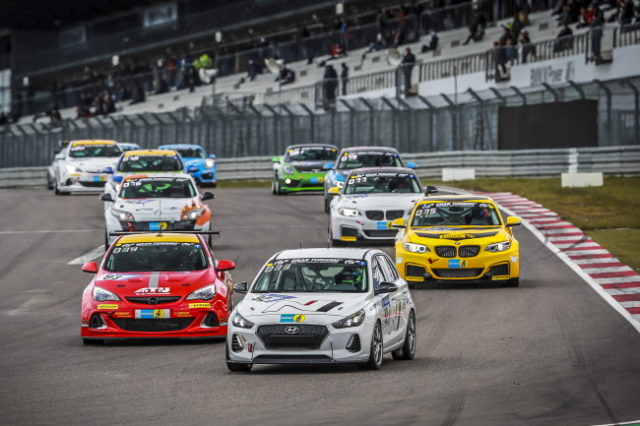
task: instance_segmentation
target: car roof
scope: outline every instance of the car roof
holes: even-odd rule
[[[74,140],[69,143],[72,146],[99,145],[117,145],[117,142],[113,140],[100,140],[96,139],[94,140]]]
[[[154,155],[157,156],[174,156],[178,154],[176,151],[172,150],[148,149],[143,149],[141,150],[134,150],[128,151],[123,154],[125,157],[136,156]]]
[[[158,173],[148,174],[144,173],[134,174],[124,176],[123,181],[131,180],[136,179],[140,179],[142,178],[154,180],[155,179],[180,178],[184,178],[191,179],[191,175],[184,173]]]
[[[201,242],[196,234],[168,233],[141,233],[137,234],[123,235],[115,244],[135,243],[156,242],[174,242],[197,243]]]
[[[360,248],[306,248],[302,249],[296,249],[284,250],[278,253],[273,259],[286,259],[309,258],[321,258],[356,259],[361,260],[365,258],[368,252],[372,251],[372,249]]]
[[[420,202],[438,202],[445,201],[443,202],[452,201],[460,202],[475,201],[483,201],[494,202],[491,198],[484,196],[472,195],[468,194],[466,195],[441,195],[424,197]]]
[[[197,149],[204,150],[200,145],[194,144],[166,144],[159,147],[157,148],[162,149]]]
[[[349,173],[351,174],[366,173],[378,172],[387,173],[405,173],[415,175],[415,171],[413,169],[402,167],[362,167],[364,168],[351,169]]]
[[[389,146],[350,146],[350,147],[342,149],[342,152],[359,151],[384,151],[397,153],[399,151],[398,150]]]
[[[287,147],[287,150],[295,148],[306,147],[323,147],[332,148],[337,150],[337,147],[333,145],[320,143],[310,143],[308,144],[301,144],[291,145]]]

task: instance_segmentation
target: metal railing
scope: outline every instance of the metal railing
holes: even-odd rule
[[[634,24],[630,24],[615,28],[614,33],[614,47],[623,47],[638,44],[640,44],[640,23],[636,23]]]
[[[487,70],[488,56],[488,52],[481,52],[458,57],[441,60],[423,62],[419,68],[419,81],[426,81],[440,79],[462,74],[466,74],[478,72],[483,72]]]

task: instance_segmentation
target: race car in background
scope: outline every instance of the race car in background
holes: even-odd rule
[[[370,146],[360,146],[354,147],[344,148],[339,154],[336,162],[327,164],[325,168],[329,169],[324,178],[324,202],[325,212],[329,214],[330,208],[330,204],[333,194],[328,193],[330,188],[343,185],[351,170],[360,168],[371,167],[405,167],[400,155],[395,148]],[[416,163],[410,162],[405,166],[412,169],[417,167]]]
[[[155,233],[150,234],[133,234],[120,236],[108,250],[101,265],[91,261],[83,266],[82,271],[97,274],[83,292],[82,300],[80,333],[84,344],[98,343],[111,338],[148,338],[205,337],[226,336],[227,322],[231,306],[232,279],[228,271],[235,269],[235,264],[228,260],[217,260],[200,234]]]
[[[381,250],[347,249],[302,249],[281,251],[268,260],[250,286],[243,282],[234,285],[234,291],[247,294],[230,315],[226,345],[227,368],[233,372],[248,371],[256,364],[319,363],[355,363],[366,368],[376,370],[382,368],[383,354],[391,352],[394,359],[409,360],[414,358],[416,347],[415,307],[407,284],[399,275],[391,260]]]
[[[136,143],[124,142],[118,142],[118,144],[124,153],[126,151],[137,150],[141,149],[140,145]]]
[[[389,228],[390,221],[409,215],[416,201],[422,198],[423,190],[419,179],[411,169],[395,167],[385,167],[383,168],[366,168],[351,170],[346,182],[342,188],[334,187],[329,191],[337,196],[332,200],[330,210],[330,241],[334,246],[367,242],[384,243],[393,243],[398,229]]]
[[[196,170],[188,167],[185,171],[185,166],[180,156],[176,151],[170,150],[162,150],[150,149],[148,150],[133,150],[124,152],[114,167],[108,167],[103,171],[111,176],[106,181],[104,192],[111,194],[114,199],[117,191],[116,186],[122,181],[124,177],[131,174],[178,173],[183,173]]]
[[[288,147],[284,156],[277,156],[273,158],[273,167],[272,190],[273,194],[279,195],[293,192],[314,191],[322,191],[324,178],[325,174],[327,170],[326,165],[335,161],[338,152],[337,147],[332,145],[316,144],[304,144],[300,145],[293,145]]]
[[[114,199],[110,193],[106,193],[101,196],[102,201],[109,202],[109,206],[104,210],[105,220],[105,249],[109,246],[111,239],[110,234],[114,232],[157,231],[211,231],[211,211],[204,201],[213,199],[215,195],[207,191],[200,196],[192,177],[187,174],[149,175],[142,174],[125,176]]]
[[[458,281],[479,280],[489,280],[513,287],[519,286],[520,263],[519,244],[514,235],[512,227],[521,224],[517,217],[507,217],[505,221],[495,203],[487,197],[469,195],[428,196],[417,203],[408,219],[400,218],[392,222],[392,226],[400,229],[395,244],[396,263],[402,277],[413,284],[427,284],[436,280]]]
[[[181,156],[187,168],[197,167],[197,171],[189,172],[199,185],[217,187],[217,182],[216,155],[207,155],[206,151],[201,146],[193,144],[171,144],[169,145],[162,145],[157,149],[167,149],[177,151]]]
[[[109,175],[104,172],[105,168],[113,167],[122,152],[117,143],[111,140],[75,140],[69,142],[59,153],[55,155],[54,160],[48,172],[56,195],[75,193],[102,192]]]

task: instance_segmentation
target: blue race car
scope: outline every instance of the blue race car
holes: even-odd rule
[[[159,147],[159,149],[165,149],[174,150],[178,152],[182,158],[188,171],[193,177],[199,185],[217,187],[217,173],[215,160],[217,156],[213,155],[208,155],[201,146],[194,144],[167,144]],[[198,171],[191,171],[195,169],[196,167]]]

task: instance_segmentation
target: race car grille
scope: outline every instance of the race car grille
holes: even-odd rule
[[[142,332],[162,332],[182,330],[190,325],[194,318],[178,318],[156,319],[135,319],[113,318],[113,320],[119,328],[127,331]]]
[[[276,325],[263,325],[258,327],[257,334],[264,344],[267,349],[318,349],[329,333],[326,327],[321,325],[316,325],[278,324]]]
[[[433,269],[434,274],[439,277],[446,278],[470,278],[478,276],[482,273],[482,268],[470,268],[468,269]]]
[[[402,210],[390,210],[386,212],[386,216],[387,220],[392,220],[403,217],[404,215],[404,211]]]
[[[85,187],[96,187],[98,188],[103,187],[105,186],[105,182],[95,182],[83,181],[79,181],[80,184]]]
[[[496,265],[491,267],[490,270],[491,275],[509,275],[510,271],[509,270],[509,264],[504,264]]]
[[[181,296],[159,296],[155,297],[126,297],[126,300],[133,303],[153,305],[171,303],[179,300]]]
[[[452,258],[456,256],[456,247],[450,246],[437,246],[435,249],[438,256],[448,258]]]
[[[394,238],[396,235],[398,231],[395,229],[391,229],[389,230],[365,230],[364,232],[368,237],[375,238]]]
[[[366,215],[369,220],[383,220],[384,218],[384,213],[383,211],[373,210],[371,211],[366,211]]]
[[[480,246],[463,246],[459,247],[459,256],[462,257],[472,257],[477,256],[480,250]]]

